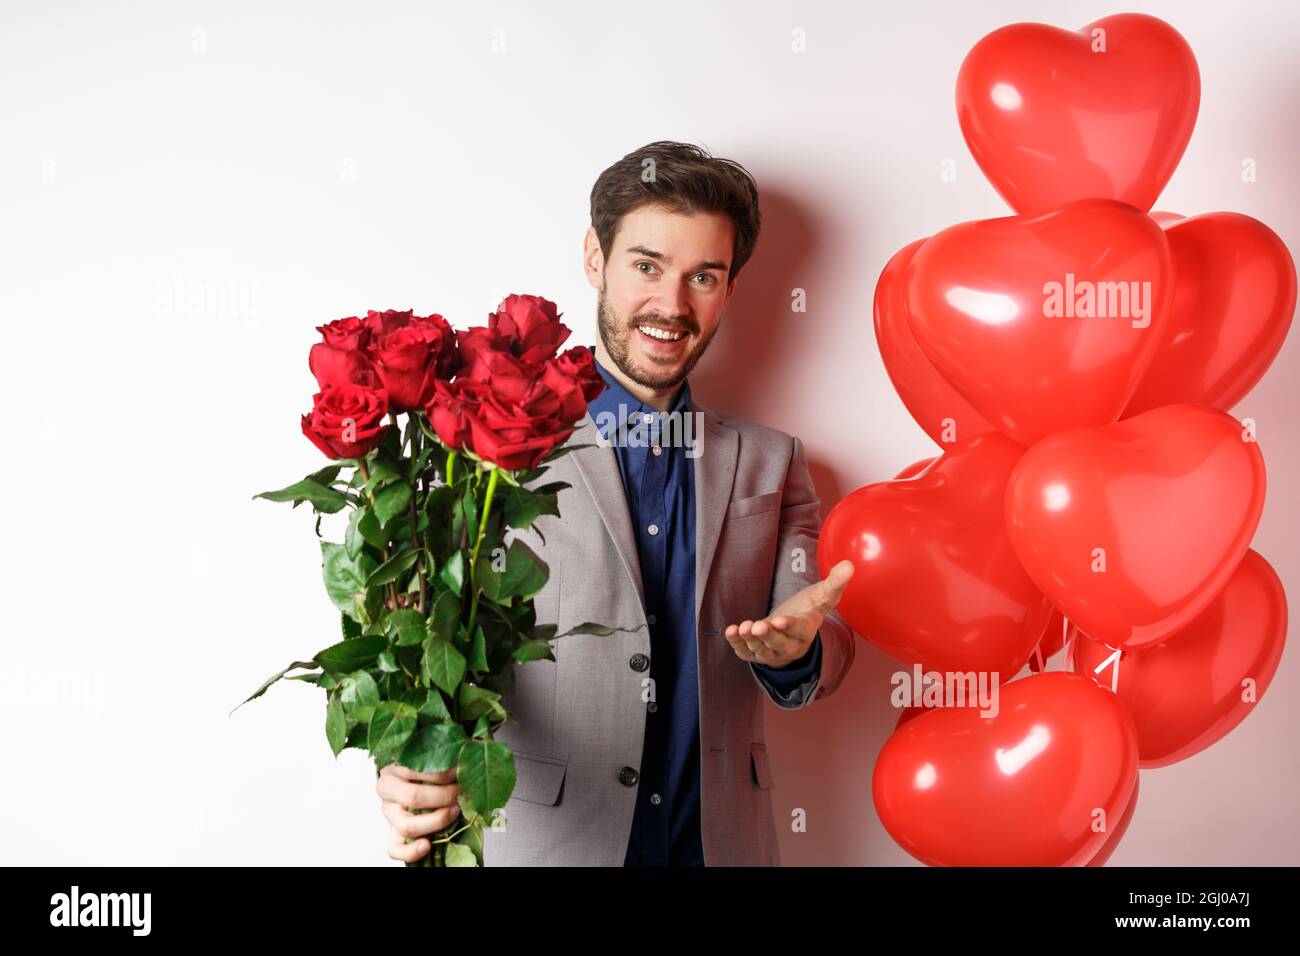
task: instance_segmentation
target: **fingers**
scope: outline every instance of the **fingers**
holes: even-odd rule
[[[829,611],[837,605],[847,585],[855,572],[855,566],[851,559],[843,559],[834,565],[820,584],[819,604],[823,611]]]
[[[399,773],[390,773],[386,767],[376,782],[376,791],[383,802],[409,809],[435,809],[456,804],[460,791],[458,783],[427,783],[403,778]],[[446,773],[454,774],[454,770],[442,774],[417,774],[423,778],[445,778]]]
[[[725,629],[724,634],[737,656],[746,661],[757,663],[772,664],[799,656],[803,652],[794,653],[800,643],[774,626],[776,620],[783,620],[788,627],[790,619],[784,616],[770,622],[766,620],[745,620],[739,625],[730,625]]]
[[[388,852],[390,858],[407,863],[412,863],[420,859],[430,851],[431,845],[427,839],[419,839],[408,843],[397,830],[393,829],[390,832],[390,841]]]
[[[454,803],[426,813],[411,813],[401,806],[390,802],[384,802],[381,806],[382,811],[395,833],[404,838],[416,838],[439,832],[460,817],[460,807]]]
[[[394,762],[382,768],[381,775],[394,775],[405,780],[421,782],[445,784],[453,782],[456,778],[458,768],[454,767],[447,770],[433,773],[421,773]]]

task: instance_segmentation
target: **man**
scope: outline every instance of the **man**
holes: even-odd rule
[[[576,634],[555,641],[554,659],[517,667],[515,690],[502,701],[514,719],[496,734],[513,749],[518,782],[499,822],[485,834],[485,865],[780,865],[771,795],[773,779],[764,742],[763,699],[790,710],[802,707],[836,690],[854,659],[854,635],[833,609],[853,571],[843,560],[820,582],[814,569],[820,507],[800,442],[788,434],[698,405],[686,379],[711,342],[757,239],[760,221],[756,185],[743,167],[685,144],[658,141],[630,154],[602,173],[591,192],[591,225],[584,242],[584,271],[598,294],[597,368],[608,384],[568,444],[580,446],[555,461],[541,482],[564,481],[558,516],[539,519],[529,541],[551,568],[547,585],[536,597],[537,618],[565,631],[588,620],[625,629],[608,635]],[[391,857],[411,861],[429,851],[428,836],[456,819],[454,773],[419,774],[393,764],[383,769],[376,788],[392,828]]]

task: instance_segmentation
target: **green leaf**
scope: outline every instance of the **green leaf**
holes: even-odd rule
[[[486,657],[486,646],[485,633],[482,627],[476,624],[474,634],[470,642],[470,654],[467,665],[469,670],[483,672],[489,669]]]
[[[481,817],[475,814],[473,818],[465,821],[468,825],[456,838],[452,845],[463,845],[472,852],[479,866],[483,865],[483,838]]]
[[[454,693],[462,680],[466,667],[465,657],[450,642],[429,636],[424,643],[424,654],[421,664],[422,676],[426,682],[434,685],[450,695]]]
[[[480,553],[477,571],[477,583],[489,599],[498,603],[508,603],[514,597],[531,598],[544,587],[549,577],[549,567],[523,540],[514,539],[507,552],[505,570],[498,572],[492,568],[491,556]]]
[[[363,517],[370,512],[366,508],[356,508],[349,515],[347,529],[345,534],[344,545],[347,554],[354,559],[361,554],[365,543],[365,538],[360,532],[358,524]]]
[[[237,706],[231,710],[231,714],[244,704],[264,694],[269,687],[282,678],[291,670],[298,668],[307,668],[314,669],[319,665],[314,661],[301,662],[297,660],[281,671],[271,676],[254,692]]]
[[[396,657],[393,652],[389,650],[382,651],[377,659],[377,666],[382,672],[391,674],[401,672],[402,669],[398,662]]]
[[[347,494],[308,478],[306,478],[287,487],[274,491],[263,492],[253,496],[253,499],[262,498],[277,502],[292,501],[295,507],[303,501],[310,501],[317,511],[331,514],[342,510],[348,503]]]
[[[346,614],[340,614],[341,630],[343,638],[353,638],[361,635],[363,631],[362,625],[361,625]]]
[[[336,478],[344,465],[340,463],[327,466],[307,477],[311,480],[326,486],[330,485]]]
[[[467,739],[464,729],[457,723],[438,723],[420,727],[410,736],[397,761],[404,766],[421,773],[433,773],[447,770],[456,765],[460,750]]]
[[[427,627],[429,635],[451,642],[457,632],[461,610],[461,601],[459,596],[451,591],[438,589],[435,593],[430,610]]]
[[[320,652],[315,657],[315,662],[326,671],[334,673],[349,673],[369,666],[375,662],[379,653],[388,646],[386,637],[376,635],[347,639]]]
[[[305,501],[312,502],[312,508],[330,515],[347,507],[347,498],[346,494],[312,479],[304,479],[274,492],[261,492],[252,496],[254,502],[258,498],[266,498],[266,501],[291,501],[297,507]]]
[[[345,676],[340,682],[337,698],[341,701],[344,712],[349,719],[365,723],[370,721],[374,711],[380,702],[381,697],[378,685],[367,671],[359,670]]]
[[[500,741],[482,740],[470,740],[461,749],[457,765],[457,781],[462,793],[476,812],[485,816],[506,804],[516,782],[516,775],[513,757],[510,747]]]
[[[416,708],[421,724],[440,722],[451,722],[452,718],[440,692],[437,688],[416,687],[408,690],[402,695],[401,700]]]
[[[354,557],[350,556],[344,546],[333,542],[321,541],[323,556],[322,567],[326,591],[335,606],[356,620],[364,623],[368,616],[365,610],[366,594],[366,580],[375,568],[375,561],[364,553]]]
[[[379,491],[375,498],[374,510],[380,527],[387,525],[393,517],[406,511],[411,499],[411,487],[404,481],[399,481],[386,486]]]
[[[427,445],[421,449],[417,456],[409,462],[407,476],[408,479],[413,483],[417,480],[425,469],[432,455],[435,451],[440,449],[440,446],[432,445]]]
[[[386,619],[386,623],[397,631],[397,646],[407,646],[419,644],[425,638],[427,622],[425,618],[418,610],[410,609],[400,609],[390,613]]]
[[[462,595],[464,586],[465,570],[466,563],[463,551],[458,550],[448,559],[439,572],[439,579],[445,583],[457,597]]]
[[[395,581],[415,564],[421,553],[420,549],[411,548],[392,557],[378,566],[370,575],[365,582],[366,588],[374,588]]]
[[[507,714],[499,702],[501,695],[494,691],[470,684],[461,684],[457,697],[460,720],[475,719],[485,715],[504,720]]]
[[[369,724],[367,747],[381,768],[394,761],[416,729],[417,723],[417,712],[413,707],[402,702],[389,700],[382,703],[377,707]]]
[[[474,851],[469,847],[454,841],[446,846],[444,865],[448,867],[478,867],[478,859]]]
[[[615,628],[591,622],[585,622],[555,636],[558,638],[578,634],[590,634],[602,636],[608,636],[615,633],[634,633],[648,627],[644,623],[634,628]]]
[[[366,490],[372,492],[402,478],[401,473],[394,464],[384,459],[378,459],[369,466],[369,474],[365,484]]]
[[[542,659],[555,660],[550,644],[543,640],[530,640],[522,643],[514,650],[514,659],[521,663]]]
[[[357,523],[357,531],[366,543],[377,549],[382,549],[388,544],[388,538],[381,528],[373,510],[369,508],[360,509],[361,515]]]
[[[466,481],[462,497],[461,505],[469,540],[474,541],[477,535],[478,504],[473,483]]]
[[[330,694],[327,704],[326,731],[327,739],[333,753],[336,757],[346,745],[347,731],[347,723],[342,704],[337,694]]]

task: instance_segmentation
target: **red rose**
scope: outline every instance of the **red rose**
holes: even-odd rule
[[[482,400],[491,394],[491,388],[483,383],[462,376],[450,383],[440,380],[435,381],[435,392],[425,411],[432,428],[445,445],[457,451],[463,451],[471,441],[470,424],[464,412],[477,409]]]
[[[469,421],[472,448],[478,456],[508,470],[530,469],[536,467],[548,452],[568,439],[575,429],[573,423],[565,420],[560,397],[539,382],[535,382],[530,395],[521,401],[508,401],[495,393],[487,394],[476,408],[465,407],[462,414]]]
[[[369,340],[370,332],[361,319],[354,316],[334,321],[316,328],[322,335],[323,341],[312,346],[309,355],[309,366],[321,389],[331,385],[366,381],[363,374],[372,367],[364,352]]]
[[[388,395],[382,387],[374,388],[352,382],[326,386],[313,397],[314,405],[311,412],[302,416],[301,425],[303,433],[323,452],[330,458],[361,458],[380,443],[386,429],[383,420],[388,411]]]
[[[386,310],[382,312],[368,310],[364,323],[369,333],[371,340],[390,333],[411,323],[414,319],[413,310],[400,311],[394,310]]]
[[[501,354],[512,358],[518,374],[525,378],[534,378],[541,373],[541,365],[555,355],[560,345],[570,334],[570,330],[561,323],[554,303],[539,296],[525,295],[511,295],[501,302],[496,312],[489,314],[489,326],[472,328],[459,334],[459,349],[463,365],[468,375],[484,381],[490,376],[481,366],[491,362],[493,374],[502,372]]]
[[[512,294],[506,297],[489,317],[489,328],[510,342],[509,351],[526,364],[540,363],[555,356],[560,346],[570,335],[571,330],[561,323],[556,304],[540,296]]]
[[[379,317],[374,323],[367,355],[388,393],[393,411],[407,411],[424,407],[433,396],[435,381],[450,378],[459,364],[455,333],[442,316],[435,314],[426,317],[410,316],[404,313],[371,313]],[[407,324],[392,327],[394,319],[383,320],[384,315],[393,315]],[[387,332],[377,331],[390,326]]]
[[[462,371],[462,377],[490,384],[493,392],[513,401],[521,400],[530,393],[533,386],[542,376],[544,368],[540,365],[526,364],[509,352],[483,348],[474,354],[472,363]]]
[[[577,421],[586,413],[587,405],[605,389],[607,384],[596,367],[591,350],[579,345],[548,361],[543,369],[542,382],[565,401],[566,415],[572,421]]]

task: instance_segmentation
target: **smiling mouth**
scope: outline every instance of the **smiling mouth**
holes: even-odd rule
[[[655,340],[669,343],[679,341],[687,336],[686,331],[681,329],[672,329],[653,325],[641,324],[636,327],[641,333]]]

